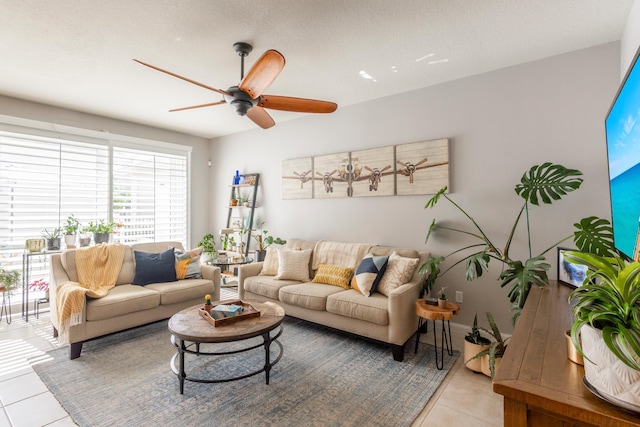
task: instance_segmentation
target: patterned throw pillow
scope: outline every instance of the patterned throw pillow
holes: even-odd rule
[[[175,251],[175,262],[176,275],[178,279],[185,279],[200,278],[202,277],[200,265],[200,257],[203,251],[203,247],[198,247],[187,252],[183,252],[178,250]]]
[[[351,282],[351,287],[355,289],[359,292],[368,297],[372,293],[376,291],[379,283],[386,271],[389,258],[388,256],[375,256],[368,254],[360,263]]]
[[[320,265],[312,281],[314,283],[320,283],[338,286],[348,290],[351,278],[353,275],[353,270],[352,268],[323,264]]]
[[[278,274],[273,278],[279,280],[296,280],[304,282],[309,282],[309,262],[312,250],[311,249],[303,250],[280,249],[278,252]]]
[[[271,246],[266,249],[266,253],[261,272],[258,274],[261,276],[274,276],[278,274],[278,248]]]
[[[399,256],[396,252],[393,252],[389,258],[387,268],[378,286],[377,291],[383,295],[388,296],[395,289],[411,280],[411,278],[419,261],[419,258],[407,258]]]

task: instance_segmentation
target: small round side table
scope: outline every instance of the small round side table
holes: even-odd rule
[[[416,313],[419,317],[418,328],[416,334],[416,340],[415,353],[417,353],[420,335],[424,319],[428,324],[428,320],[432,320],[433,324],[434,345],[436,356],[436,366],[438,370],[442,370],[444,363],[444,347],[446,346],[448,355],[453,355],[450,327],[450,321],[453,316],[458,314],[460,307],[456,304],[447,301],[447,308],[440,308],[436,305],[427,304],[424,299],[418,299],[415,305]],[[440,355],[440,362],[438,359],[438,350],[436,332],[436,320],[440,320],[442,324]],[[447,323],[447,329],[445,329],[445,320]],[[428,333],[428,325],[427,330]]]

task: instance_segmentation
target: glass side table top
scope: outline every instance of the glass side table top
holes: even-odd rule
[[[249,257],[241,256],[228,256],[226,260],[222,260],[217,257],[207,262],[207,264],[212,265],[218,266],[231,265],[238,265],[247,264],[253,262],[253,258]]]

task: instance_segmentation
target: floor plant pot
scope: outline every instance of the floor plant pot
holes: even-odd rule
[[[490,345],[490,340],[486,338],[481,337],[480,341],[486,344],[476,344],[469,341],[465,338],[464,345],[464,356],[465,366],[469,369],[475,372],[482,372],[482,357],[471,360],[474,356],[483,351],[489,349]]]
[[[95,244],[105,243],[109,243],[110,238],[111,234],[109,233],[94,233],[94,240]]]
[[[588,389],[599,397],[615,405],[631,410],[640,411],[640,372],[629,367],[617,358],[606,345],[602,336],[602,331],[585,324],[580,331],[584,356],[585,384]]]
[[[47,250],[54,251],[60,250],[61,244],[61,238],[57,237],[59,238],[46,239],[47,241]]]

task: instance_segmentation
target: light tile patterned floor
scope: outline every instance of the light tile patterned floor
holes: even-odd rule
[[[0,323],[0,427],[33,427],[44,426],[59,427],[74,426],[75,424],[33,370],[27,359],[34,363],[47,360],[47,351],[57,347],[58,343],[51,337],[51,328],[48,313],[44,312],[38,320],[31,316],[27,325],[18,313],[13,315],[13,321],[9,326],[4,319]],[[473,373],[463,366],[461,356],[413,425],[415,427],[440,426],[484,427],[493,426],[502,426],[503,411],[502,406],[502,396],[493,393],[490,380],[483,375]],[[223,288],[222,298],[234,298],[238,296],[232,288]],[[462,349],[463,337],[454,335],[454,348]],[[428,338],[423,335],[420,340]]]

